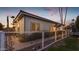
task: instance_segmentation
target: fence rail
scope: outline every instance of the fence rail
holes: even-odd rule
[[[30,50],[28,51],[32,50],[30,51],[35,50],[41,50],[46,48],[58,41],[59,41],[67,37],[68,37],[70,32],[67,30],[63,31],[59,31],[51,32],[36,32],[38,31],[34,32],[23,32],[25,33],[21,32],[0,32],[0,48],[1,52],[3,50]]]

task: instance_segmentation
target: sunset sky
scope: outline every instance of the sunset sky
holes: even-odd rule
[[[6,24],[6,17],[9,16],[16,16],[19,12],[21,10],[34,14],[42,17],[50,19],[57,22],[60,22],[60,19],[58,10],[57,6],[56,8],[54,7],[0,7],[0,22],[4,24],[5,26]],[[71,7],[73,8],[68,8],[67,17],[67,22],[65,23],[70,23],[72,21],[70,20],[74,18],[75,19],[79,14],[79,8],[77,7]],[[11,24],[12,20],[10,17],[10,22]],[[62,9],[65,10],[65,8]],[[63,11],[63,13],[64,13],[64,12]]]

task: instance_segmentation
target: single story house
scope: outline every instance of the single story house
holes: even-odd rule
[[[58,25],[62,25],[60,23],[47,19],[33,14],[20,10],[20,11],[13,21],[14,27],[16,32],[20,32],[33,31],[52,31],[56,30],[56,26]],[[58,28],[58,27],[57,26],[57,28]]]

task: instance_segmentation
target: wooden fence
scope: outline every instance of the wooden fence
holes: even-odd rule
[[[38,51],[38,50],[42,50],[52,45],[52,44],[54,44],[55,42],[57,42],[67,37],[70,35],[70,33],[69,30],[65,30],[65,31],[55,31],[55,32],[24,32],[24,33],[20,33],[20,32],[3,32],[2,31],[0,32],[0,49],[1,51],[5,51],[5,50],[22,50],[23,48],[26,48],[26,50],[37,50]],[[39,48],[37,48],[38,46]],[[49,38],[51,38],[49,39]],[[20,42],[20,41],[22,41]],[[50,40],[50,41],[49,40]],[[38,44],[39,43],[39,44]],[[37,46],[36,45],[37,45]],[[38,45],[39,45],[39,46]]]

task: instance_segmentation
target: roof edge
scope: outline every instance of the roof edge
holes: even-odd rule
[[[20,11],[15,18],[14,21],[16,21],[16,19],[19,15],[20,17],[21,12],[22,13],[29,16],[40,19],[47,21],[58,24],[62,24],[55,21],[53,21],[49,19],[36,15],[32,14],[33,13],[26,12],[22,10],[20,10]]]

